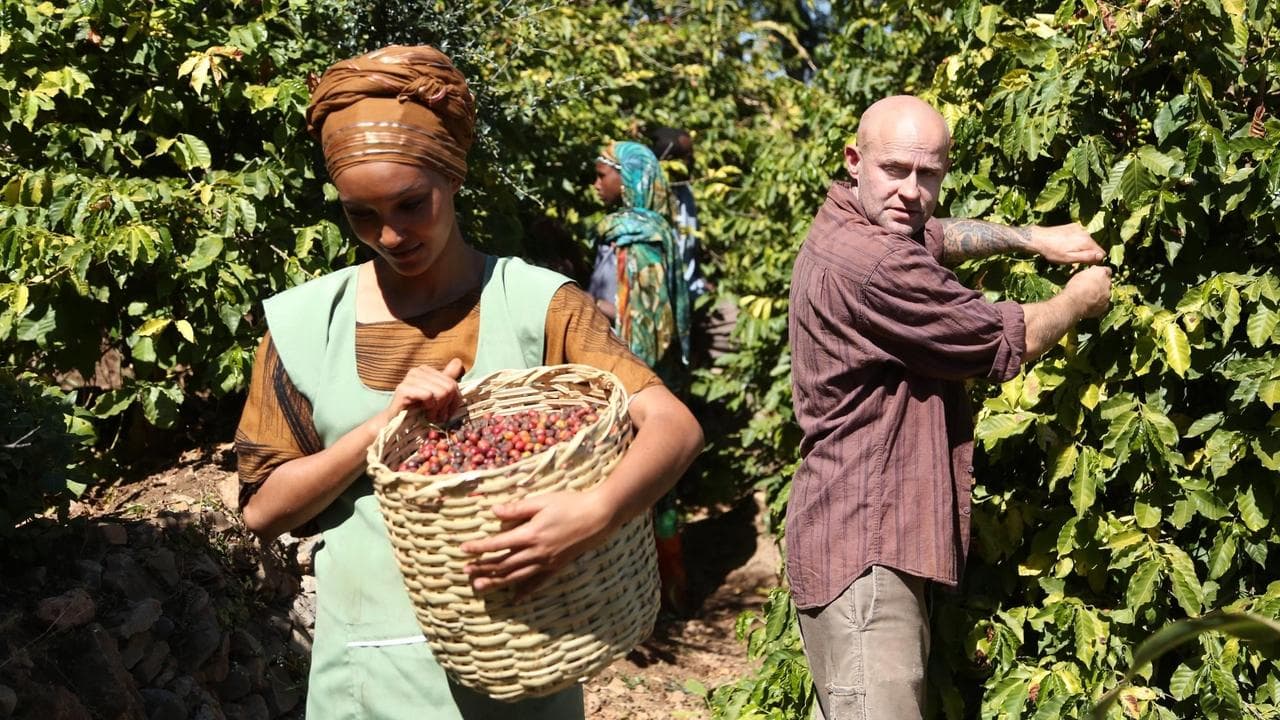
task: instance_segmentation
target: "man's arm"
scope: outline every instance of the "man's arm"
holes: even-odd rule
[[[1082,319],[1101,316],[1108,308],[1110,295],[1110,268],[1096,267],[1084,270],[1072,276],[1062,291],[1047,301],[1022,305],[1025,325],[1025,346],[1024,363],[1037,358],[1056,343],[1062,336]]]
[[[1014,227],[970,219],[947,218],[939,220],[943,230],[943,247],[942,262],[950,267],[965,261],[1005,253],[1036,254],[1055,264],[1096,264],[1104,258],[1104,252],[1081,225],[1074,223],[1057,226],[1036,226]]]

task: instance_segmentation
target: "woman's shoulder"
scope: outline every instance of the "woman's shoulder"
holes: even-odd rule
[[[290,298],[307,297],[334,292],[346,284],[359,269],[358,265],[334,270],[279,292],[269,298],[266,302],[273,302],[283,298]]]

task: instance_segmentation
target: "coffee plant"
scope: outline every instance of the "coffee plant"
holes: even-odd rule
[[[697,138],[693,181],[715,302],[739,309],[734,351],[695,373],[694,402],[721,412],[694,489],[710,503],[763,488],[777,529],[798,457],[785,332],[791,263],[865,106],[890,93],[913,92],[936,104],[952,124],[955,143],[940,213],[1017,224],[1080,221],[1108,249],[1116,280],[1113,306],[1003,386],[974,385],[979,453],[970,566],[960,594],[935,594],[931,713],[945,718],[1081,718],[1134,667],[1135,647],[1162,627],[1220,610],[1270,619],[1280,613],[1274,545],[1280,446],[1280,274],[1276,271],[1280,232],[1280,34],[1275,3],[1264,0],[1074,0],[1030,1],[850,0],[838,3],[697,0],[597,3],[522,0],[382,1],[0,0],[0,363],[64,415],[62,428],[41,414],[40,429],[70,431],[110,459],[124,434],[185,425],[198,406],[235,414],[261,328],[261,299],[360,256],[338,216],[314,142],[301,131],[308,76],[339,58],[392,41],[438,43],[464,67],[479,97],[480,137],[459,209],[467,237],[484,247],[554,260],[585,253],[600,209],[588,188],[596,146],[608,139],[637,138],[654,125],[686,126]],[[1111,718],[1275,717],[1280,681],[1270,646],[1208,630],[1141,667],[1107,712]],[[710,693],[717,717],[803,718],[813,702],[790,601],[779,589],[761,617],[744,617],[739,629],[761,671]],[[967,264],[959,274],[994,299],[1038,300],[1055,292],[1071,271],[1014,256]]]
[[[1167,623],[1221,608],[1275,618],[1280,609],[1275,555],[1280,435],[1279,278],[1274,270],[1280,248],[1280,121],[1280,35],[1275,4],[1261,2],[1085,2],[1055,3],[851,2],[836,11],[839,33],[818,57],[828,62],[802,97],[845,136],[856,129],[841,104],[859,108],[889,92],[915,92],[934,102],[951,122],[956,142],[942,212],[1015,224],[1081,221],[1108,250],[1117,274],[1112,309],[1101,321],[1085,323],[1016,378],[998,387],[974,385],[979,452],[970,565],[959,595],[934,594],[931,713],[945,718],[1082,718],[1131,666],[1135,645]],[[1212,718],[1273,717],[1280,713],[1280,679],[1273,648],[1210,632],[1141,668],[1107,717]],[[712,705],[722,717],[802,717],[811,699],[803,692],[782,692],[803,665],[789,609],[776,601],[743,628],[753,653],[765,659],[761,675],[716,690]],[[999,258],[962,267],[961,276],[994,298],[1036,301],[1054,293],[1070,272],[1021,258]],[[777,264],[762,268],[754,323],[785,316],[786,259],[800,234],[787,233]],[[754,368],[786,366],[781,330],[745,347]],[[794,444],[779,444],[771,465],[788,469]],[[766,394],[787,405],[786,375],[781,373]],[[842,138],[821,148],[833,176]],[[785,500],[788,479],[782,472],[770,495]],[[783,437],[781,423],[769,424],[773,439]],[[775,190],[754,187],[757,203]]]

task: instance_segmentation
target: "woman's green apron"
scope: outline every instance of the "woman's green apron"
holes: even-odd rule
[[[347,491],[317,518],[324,535],[316,554],[317,612],[307,703],[308,720],[333,718],[451,720],[518,718],[525,720],[583,718],[581,687],[575,687],[549,697],[514,704],[497,701],[450,683],[432,656],[414,616],[368,476],[362,474]],[[387,405],[393,393],[368,389],[358,378],[355,356],[355,307],[357,268],[347,268],[279,294],[265,302],[266,317],[275,346],[293,384],[312,404],[314,424],[326,448]],[[480,304],[480,329],[475,361],[464,380],[502,369],[532,367],[543,363],[546,310],[553,295],[567,278],[512,258],[488,259]]]

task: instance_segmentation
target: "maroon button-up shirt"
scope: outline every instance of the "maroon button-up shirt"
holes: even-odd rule
[[[953,587],[958,584],[968,546],[973,420],[963,380],[973,377],[1004,381],[1016,375],[1026,348],[1022,307],[1012,302],[990,303],[979,293],[962,285],[953,272],[941,265],[942,227],[933,219],[916,238],[885,231],[865,218],[854,186],[837,181],[816,216],[795,263],[790,296],[790,334],[795,413],[804,435],[801,447],[803,459],[793,480],[786,525],[788,575],[796,605],[805,609],[826,605],[872,565],[881,565]]]

